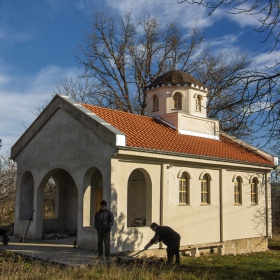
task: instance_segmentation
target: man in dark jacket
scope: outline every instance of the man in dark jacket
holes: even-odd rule
[[[156,243],[161,241],[167,246],[166,251],[167,249],[167,264],[170,265],[172,264],[174,256],[175,255],[176,260],[175,264],[180,264],[179,247],[180,249],[180,238],[181,238],[179,234],[171,228],[167,226],[160,226],[156,223],[152,223],[150,227],[154,232],[155,230],[155,234],[154,236],[150,241],[144,248],[146,250],[152,245]]]
[[[110,255],[110,232],[112,227],[114,223],[114,219],[113,214],[108,208],[107,210],[107,202],[103,199],[100,204],[100,209],[95,215],[95,227],[97,231],[98,239],[98,257],[101,258],[103,254],[103,243],[104,241],[105,252],[105,256],[106,260],[108,260]]]

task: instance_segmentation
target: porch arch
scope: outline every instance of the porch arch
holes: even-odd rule
[[[100,202],[102,201],[103,197],[103,177],[101,171],[96,167],[91,167],[86,173],[84,178],[84,182],[83,186],[84,190],[83,199],[83,226],[85,227],[90,226],[94,226],[94,221],[95,213],[99,210],[100,206]]]
[[[43,178],[38,188],[37,195],[36,220],[37,227],[36,228],[36,238],[42,238],[42,233],[44,228],[52,230],[58,230],[65,229],[73,234],[77,234],[78,207],[78,192],[76,184],[74,180],[70,174],[64,169],[56,168],[47,173]],[[55,218],[51,219],[43,219],[43,209],[44,189],[48,181],[52,177],[55,183],[57,193],[56,198],[55,212],[56,212]]]
[[[20,187],[20,208],[19,219],[22,220],[29,220],[31,217],[33,212],[34,206],[34,179],[32,174],[30,171],[26,171],[23,176],[21,180]]]
[[[145,225],[149,225],[151,223],[152,209],[152,185],[150,176],[145,169],[140,168],[132,171],[129,177],[127,187],[127,227],[134,226],[133,222],[135,218],[140,219],[145,219]]]

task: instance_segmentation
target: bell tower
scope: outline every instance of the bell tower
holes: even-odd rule
[[[158,119],[175,128],[179,133],[184,134],[214,139],[219,139],[219,122],[216,120],[207,119],[207,88],[195,78],[185,72],[177,70],[174,70],[160,76],[146,88],[147,102],[147,115]]]

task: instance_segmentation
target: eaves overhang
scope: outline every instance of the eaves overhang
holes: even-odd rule
[[[273,166],[277,166],[278,164],[278,157],[275,156],[262,150],[259,148],[253,146],[233,136],[231,136],[226,133],[220,131],[220,134],[234,142],[244,147],[250,151],[271,162]]]
[[[268,169],[273,169],[273,164],[264,164],[252,162],[238,160],[223,158],[208,156],[199,155],[183,153],[172,152],[168,151],[160,150],[148,149],[144,148],[132,147],[127,146],[125,147],[116,147],[120,150],[128,151],[145,153],[162,155],[171,156],[182,158],[191,158],[199,160],[199,159],[204,160],[214,161],[225,162],[236,164],[248,165],[252,166],[261,167]],[[117,155],[116,153],[115,156]]]

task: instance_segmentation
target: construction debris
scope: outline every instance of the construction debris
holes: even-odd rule
[[[69,236],[76,236],[74,232],[67,231],[66,229],[61,229],[59,230],[44,230],[42,234],[42,239],[46,240],[57,239],[61,239],[65,238]]]

